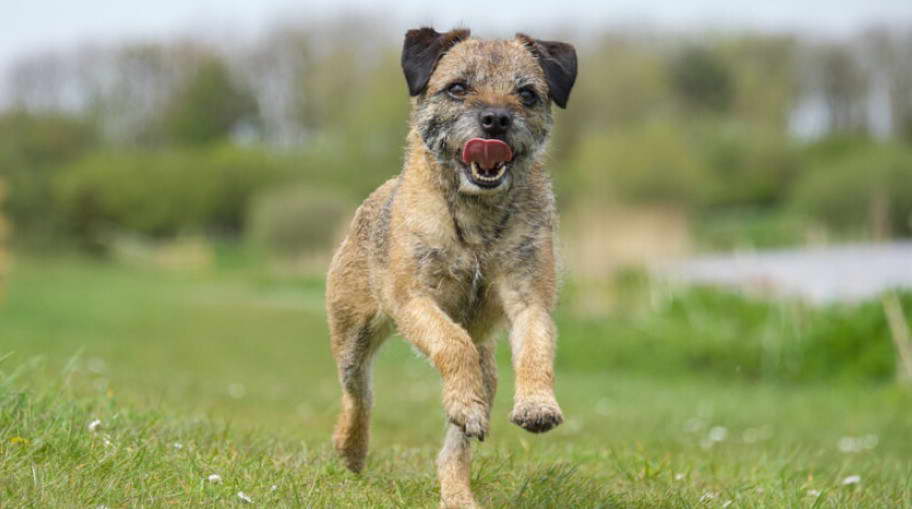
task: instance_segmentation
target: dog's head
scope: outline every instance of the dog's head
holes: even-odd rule
[[[475,194],[495,193],[510,188],[512,182],[542,156],[552,124],[551,102],[565,108],[576,76],[577,62],[575,49],[567,43],[537,40],[522,34],[505,41],[483,41],[469,38],[469,30],[456,30],[441,34],[430,28],[407,31],[402,54],[402,65],[410,95],[415,97],[412,119],[413,127],[429,151],[457,183],[460,192]]]

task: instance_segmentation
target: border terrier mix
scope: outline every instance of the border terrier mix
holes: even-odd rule
[[[328,274],[327,303],[332,348],[342,388],[342,408],[332,441],[350,470],[357,472],[363,468],[369,440],[371,358],[394,328],[438,369],[443,379],[443,404],[449,422],[444,444],[437,461],[443,506],[477,507],[469,487],[470,438],[484,440],[497,383],[493,332],[504,322],[508,325],[516,385],[511,421],[532,433],[546,432],[564,420],[553,390],[556,329],[550,314],[557,298],[554,235],[557,221],[551,184],[542,162],[552,123],[551,102],[565,108],[578,69],[575,49],[567,43],[536,40],[520,33],[513,40],[491,41],[469,39],[469,30],[456,30],[443,34],[426,27],[406,32],[401,62],[413,103],[403,171],[372,193],[357,211],[348,234],[335,254]]]

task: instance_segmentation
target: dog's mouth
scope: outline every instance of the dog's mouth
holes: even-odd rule
[[[462,160],[467,178],[474,184],[479,187],[488,189],[497,187],[504,181],[513,158],[513,152],[509,145],[497,139],[472,138],[465,143],[462,152]]]

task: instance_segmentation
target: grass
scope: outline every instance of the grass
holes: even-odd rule
[[[241,491],[258,505],[281,507],[435,507],[438,499],[433,462],[443,431],[438,376],[395,337],[382,350],[375,369],[376,392],[372,447],[364,475],[349,474],[335,458],[327,442],[338,405],[338,391],[326,337],[320,279],[276,279],[245,271],[176,273],[73,260],[18,260],[0,316],[0,424],[0,507],[98,507],[243,505]],[[700,372],[700,364],[678,365],[679,357],[656,357],[667,364],[666,373],[641,369],[642,359],[625,370],[612,351],[632,352],[632,327],[656,337],[671,333],[670,314],[645,310],[631,323],[609,316],[582,328],[566,309],[557,320],[562,331],[557,392],[568,421],[547,435],[530,435],[507,422],[512,388],[508,349],[500,349],[501,383],[489,440],[475,448],[473,486],[479,499],[488,507],[722,507],[731,500],[729,507],[895,507],[912,505],[912,394],[893,385],[864,378],[792,382],[782,379]],[[712,327],[681,321],[677,329],[685,338]],[[730,341],[740,340],[730,321],[718,322]],[[859,483],[843,485],[845,478],[858,475]],[[594,369],[600,356],[610,368]],[[221,483],[206,480],[218,473]]]

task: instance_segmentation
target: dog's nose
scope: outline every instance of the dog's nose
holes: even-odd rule
[[[482,128],[486,134],[493,135],[497,135],[505,133],[511,127],[513,118],[511,112],[505,108],[489,108],[482,111],[479,115],[479,120]]]

